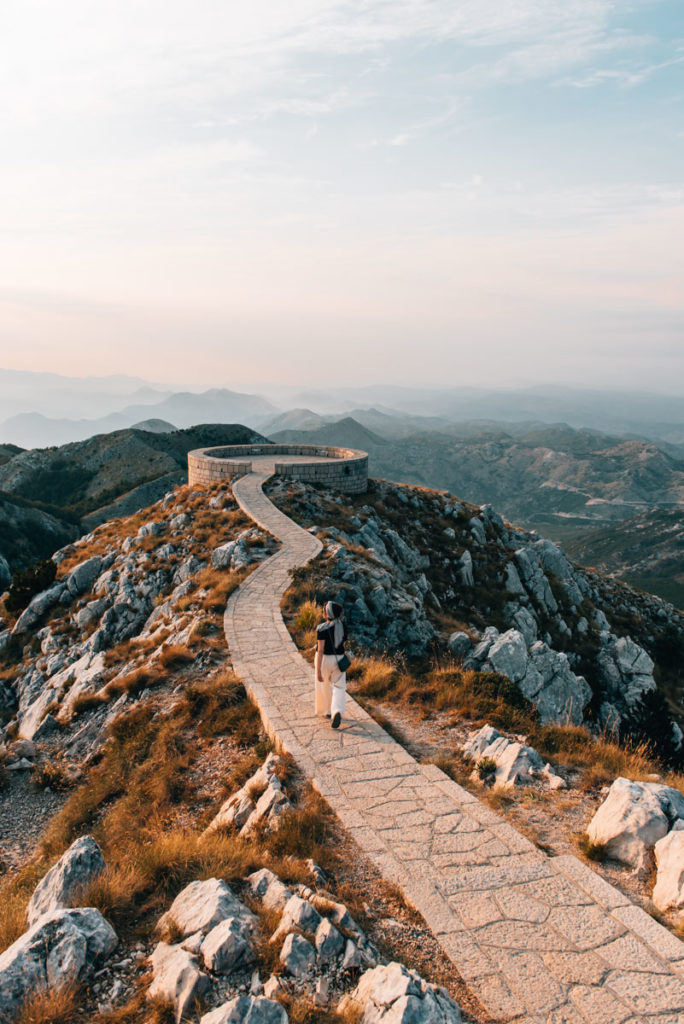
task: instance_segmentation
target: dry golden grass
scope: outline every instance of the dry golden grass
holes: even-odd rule
[[[82,998],[82,991],[78,985],[66,985],[60,988],[42,988],[35,991],[23,1005],[16,1019],[16,1024],[71,1024],[76,1021]]]
[[[123,676],[111,680],[106,686],[102,692],[107,699],[113,696],[119,696],[124,693],[136,696],[146,689],[157,687],[166,681],[166,675],[156,667],[144,665],[130,671]]]
[[[145,989],[141,988],[139,992],[122,1006],[102,1013],[97,1013],[91,1017],[90,1024],[175,1024],[176,1018],[173,1004],[158,998],[149,1000]]]
[[[194,661],[194,656],[187,646],[179,644],[169,644],[163,646],[160,651],[157,660],[160,665],[165,669],[171,669]]]
[[[390,698],[397,707],[404,703],[418,709],[426,717],[434,716],[435,712],[450,711],[477,727],[487,723],[512,732],[525,734],[529,743],[546,759],[582,770],[581,787],[588,791],[610,783],[619,775],[641,782],[664,770],[647,744],[623,740],[618,742],[609,735],[595,735],[585,726],[540,724],[537,710],[510,681],[501,676],[461,669],[454,665],[437,666],[420,675],[402,670],[385,657],[357,661],[348,674],[360,699]],[[396,726],[377,709],[372,711],[375,718],[402,742]],[[666,783],[684,792],[684,775],[669,772],[663,777]]]

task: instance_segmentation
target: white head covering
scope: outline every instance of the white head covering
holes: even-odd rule
[[[336,649],[341,646],[344,638],[344,628],[340,616],[342,612],[341,606],[332,601],[328,601],[325,606],[325,614],[328,619],[333,625],[333,636],[334,646]],[[335,614],[336,608],[339,609],[338,615]]]

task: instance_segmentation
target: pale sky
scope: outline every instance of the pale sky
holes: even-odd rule
[[[678,0],[242,0],[4,0],[0,8],[0,366],[81,374],[127,372],[192,388],[287,383],[514,384],[545,381],[684,390],[684,4]]]

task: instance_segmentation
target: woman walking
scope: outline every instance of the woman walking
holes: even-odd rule
[[[330,717],[332,729],[338,729],[346,702],[346,673],[339,668],[338,660],[345,655],[344,644],[347,637],[346,627],[341,619],[343,612],[342,606],[336,602],[328,601],[324,607],[325,621],[317,627],[317,648],[315,658],[315,714]]]

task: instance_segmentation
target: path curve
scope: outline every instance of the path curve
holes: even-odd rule
[[[388,880],[397,883],[428,924],[460,974],[494,1020],[530,1024],[680,1024],[684,1019],[684,944],[577,859],[570,856],[550,858],[434,765],[420,765],[350,698],[342,729],[336,732],[313,714],[313,670],[297,651],[280,614],[280,599],[290,583],[289,569],[304,565],[321,550],[321,542],[276,508],[261,490],[272,469],[267,462],[233,483],[234,496],[247,515],[282,542],[278,552],[259,566],[229,599],[224,625],[235,671],[258,706],[267,732],[279,747],[291,753],[360,846]]]

